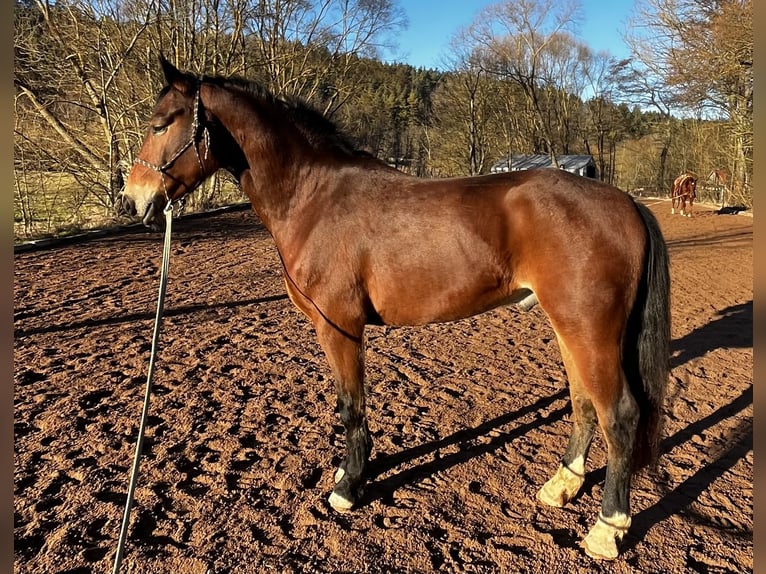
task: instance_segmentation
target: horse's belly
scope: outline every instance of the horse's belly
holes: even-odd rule
[[[452,321],[476,315],[502,305],[516,302],[521,300],[531,292],[526,289],[512,289],[508,282],[499,277],[484,277],[482,281],[462,281],[436,274],[432,275],[420,272],[398,281],[393,277],[375,282],[369,294],[371,303],[378,317],[383,324],[400,326]]]

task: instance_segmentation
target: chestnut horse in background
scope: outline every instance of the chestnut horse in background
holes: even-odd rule
[[[693,204],[696,197],[697,175],[691,172],[685,172],[677,177],[673,183],[671,194],[671,203],[672,201],[671,213],[674,215],[678,207],[680,214],[689,217],[692,215]],[[687,201],[688,203],[688,212],[687,209]]]
[[[574,499],[584,482],[587,458],[597,424],[606,440],[607,466],[600,512],[582,545],[595,558],[612,559],[618,557],[618,543],[630,526],[630,483],[634,471],[657,460],[664,397],[669,374],[669,273],[667,247],[651,211],[614,186],[552,168],[463,178],[425,179],[407,175],[355,147],[332,123],[302,101],[279,99],[254,82],[237,78],[198,76],[180,71],[160,57],[167,86],[160,91],[142,144],[121,199],[123,207],[149,226],[162,225],[162,208],[186,195],[222,167],[234,175],[272,236],[281,261],[285,287],[292,303],[310,319],[334,376],[338,411],[346,433],[346,455],[336,473],[329,504],[341,513],[363,503],[362,490],[368,477],[372,440],[368,427],[364,378],[364,333],[366,325],[417,325],[458,320],[515,302],[524,308],[539,304],[555,331],[568,379],[572,409],[572,432],[558,467],[536,495],[541,503],[559,507]]]

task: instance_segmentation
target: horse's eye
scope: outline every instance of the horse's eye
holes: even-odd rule
[[[159,126],[152,126],[152,131],[154,135],[160,135],[166,132],[168,128],[168,125],[163,125]]]

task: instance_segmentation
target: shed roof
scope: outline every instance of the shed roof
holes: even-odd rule
[[[512,154],[510,170],[511,171],[551,167],[550,155],[546,154]],[[585,167],[590,164],[595,164],[592,155],[582,154],[580,155],[557,155],[556,158],[561,168],[570,171],[577,170]],[[490,171],[508,171],[508,159],[504,158],[493,165]]]

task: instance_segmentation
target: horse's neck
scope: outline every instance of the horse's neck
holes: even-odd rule
[[[275,228],[290,218],[290,211],[300,204],[300,195],[303,191],[301,175],[311,161],[307,143],[303,141],[287,127],[278,125],[279,119],[269,115],[269,103],[261,108],[244,94],[214,86],[214,95],[207,107],[228,131],[245,156],[248,165],[238,174],[240,186],[247,195],[259,217],[274,235]]]

